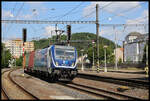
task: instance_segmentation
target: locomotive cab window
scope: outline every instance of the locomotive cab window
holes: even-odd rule
[[[55,48],[55,58],[58,59],[74,59],[75,55],[75,51],[72,49],[59,48]]]

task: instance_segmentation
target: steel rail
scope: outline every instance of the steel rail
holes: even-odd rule
[[[135,87],[144,89],[148,89],[149,87],[149,82],[137,80],[135,80],[131,79],[133,80],[129,79],[117,78],[107,77],[95,75],[89,74],[78,73],[78,76],[77,77],[81,78],[94,80],[99,81],[107,82],[117,84],[126,86],[127,85],[131,87]]]
[[[75,87],[67,84],[65,83],[59,82],[56,84],[69,88],[74,89],[78,91],[86,93],[86,94],[90,94],[101,98],[101,97],[105,98],[109,100],[115,100],[117,99],[103,94],[100,94],[90,90],[88,90],[82,87],[83,88],[79,87]]]
[[[26,90],[23,86],[19,85],[16,81],[12,79],[11,74],[14,70],[11,70],[8,75],[8,77],[10,80],[11,81],[16,85],[17,85],[18,89],[19,88],[24,92],[32,97],[34,97],[32,98],[37,100],[40,99],[33,94]]]
[[[2,86],[1,91],[3,94],[5,100],[6,97],[7,100],[11,99],[9,95],[8,95],[6,91]]]
[[[13,71],[18,70],[16,69],[10,69],[8,70],[7,70],[3,72],[2,71],[2,76],[5,72],[9,72],[8,76],[7,74],[9,80],[13,83],[19,88],[27,94],[31,96],[35,99],[40,99],[28,91],[23,87],[18,84],[17,82],[12,79],[11,74]],[[3,88],[1,88],[3,92],[5,97],[7,97],[8,101],[10,99],[12,99],[7,92],[3,86],[1,87]],[[19,69],[19,68],[18,67],[18,69]]]
[[[125,95],[118,93],[110,91],[105,90],[98,88],[88,86],[75,83],[70,83],[73,85],[79,86],[80,87],[84,87],[84,88],[93,90],[105,93],[119,97],[125,98],[133,100],[144,100],[140,98],[139,98],[126,95]]]
[[[1,86],[2,88],[1,89],[4,96],[4,98],[6,98],[8,100],[12,98],[8,95],[8,94],[3,86]],[[6,70],[3,72],[2,72],[1,76],[2,75],[6,72],[10,71],[11,70]]]

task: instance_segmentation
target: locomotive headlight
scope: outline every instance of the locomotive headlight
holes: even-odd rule
[[[58,66],[58,62],[56,62],[56,66]]]
[[[74,63],[72,63],[72,68],[74,65]]]

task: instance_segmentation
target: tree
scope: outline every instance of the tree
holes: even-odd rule
[[[22,66],[23,58],[23,56],[21,56],[17,59],[16,60],[16,66]]]
[[[122,62],[122,59],[120,57],[118,63],[119,64],[123,63]]]
[[[95,60],[98,60],[97,51],[96,46],[95,44],[94,48],[93,47],[89,47],[88,50],[87,55],[88,53],[88,59],[89,59],[92,64],[93,62],[93,50],[94,50],[94,59],[96,64],[97,61]],[[114,63],[114,59],[113,50],[109,45],[106,50],[106,55],[107,63]],[[99,58],[100,62],[99,60],[100,64],[103,64],[105,59],[104,58],[104,47],[103,49],[104,45],[102,44],[100,44],[99,47]]]
[[[1,66],[5,68],[9,66],[9,62],[11,59],[11,55],[10,50],[8,50],[6,49],[4,44],[2,42],[1,44]]]
[[[73,33],[71,36],[71,40],[69,41],[76,40],[84,40],[82,41],[87,40],[96,40],[96,34],[87,32],[81,32],[77,33]],[[37,49],[41,49],[49,45],[49,41],[53,42],[51,43],[56,42],[55,39],[56,41],[56,36],[52,36],[51,38],[46,39],[42,39],[35,41],[37,40],[33,40],[35,46],[35,50]],[[82,56],[81,55],[79,51],[83,49],[86,50],[90,47],[92,47],[92,44],[88,42],[84,42],[80,43],[76,42],[74,43],[70,42],[70,45],[76,47],[76,48],[78,52],[78,56]],[[114,49],[115,47],[114,41],[113,43],[111,40],[110,40],[103,37],[99,37],[99,41],[100,39],[99,43],[102,44],[104,44],[109,46]],[[67,36],[66,35],[62,35],[60,39],[63,40],[67,41],[65,40],[67,40]]]
[[[84,40],[86,41],[81,43],[75,42],[70,42],[70,46],[72,46],[76,47],[78,55],[78,56],[82,56],[81,55],[80,49],[81,51],[83,48],[84,52],[82,53],[87,54],[88,54],[88,58],[92,64],[93,60],[93,46],[92,42],[87,42],[87,40],[93,40],[95,41],[97,36],[95,35],[97,34],[86,32],[80,32],[78,33],[73,33],[71,36],[71,40],[69,41],[76,40],[80,40],[84,41]],[[115,49],[115,44],[114,42],[110,40],[100,36],[99,38],[100,52],[100,63],[103,63],[104,61],[104,52],[103,45],[105,45],[110,46],[107,49],[107,62],[110,63],[114,63],[114,55],[112,54],[113,52],[114,47]],[[41,39],[37,41],[33,40],[35,44],[35,49],[41,49],[49,45],[49,41],[52,40],[54,40],[51,42],[55,42],[56,38],[56,36],[52,36],[51,38],[45,39]],[[97,53],[96,44],[95,42],[94,51],[95,60],[97,60]],[[67,40],[67,36],[66,35],[62,35],[60,38],[61,40],[65,40],[65,41]],[[120,47],[119,44],[118,46]],[[96,64],[96,61],[95,62]]]

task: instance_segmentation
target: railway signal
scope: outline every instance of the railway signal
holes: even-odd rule
[[[71,25],[67,25],[67,39],[68,45],[71,38]]]
[[[24,49],[24,42],[26,42],[26,36],[27,38],[26,32],[26,28],[23,28],[23,63],[22,61],[23,68],[23,72],[22,76],[24,76],[24,69],[25,65],[24,60],[25,62]]]
[[[27,29],[23,28],[23,43],[26,42],[26,36],[27,38],[26,30]]]

